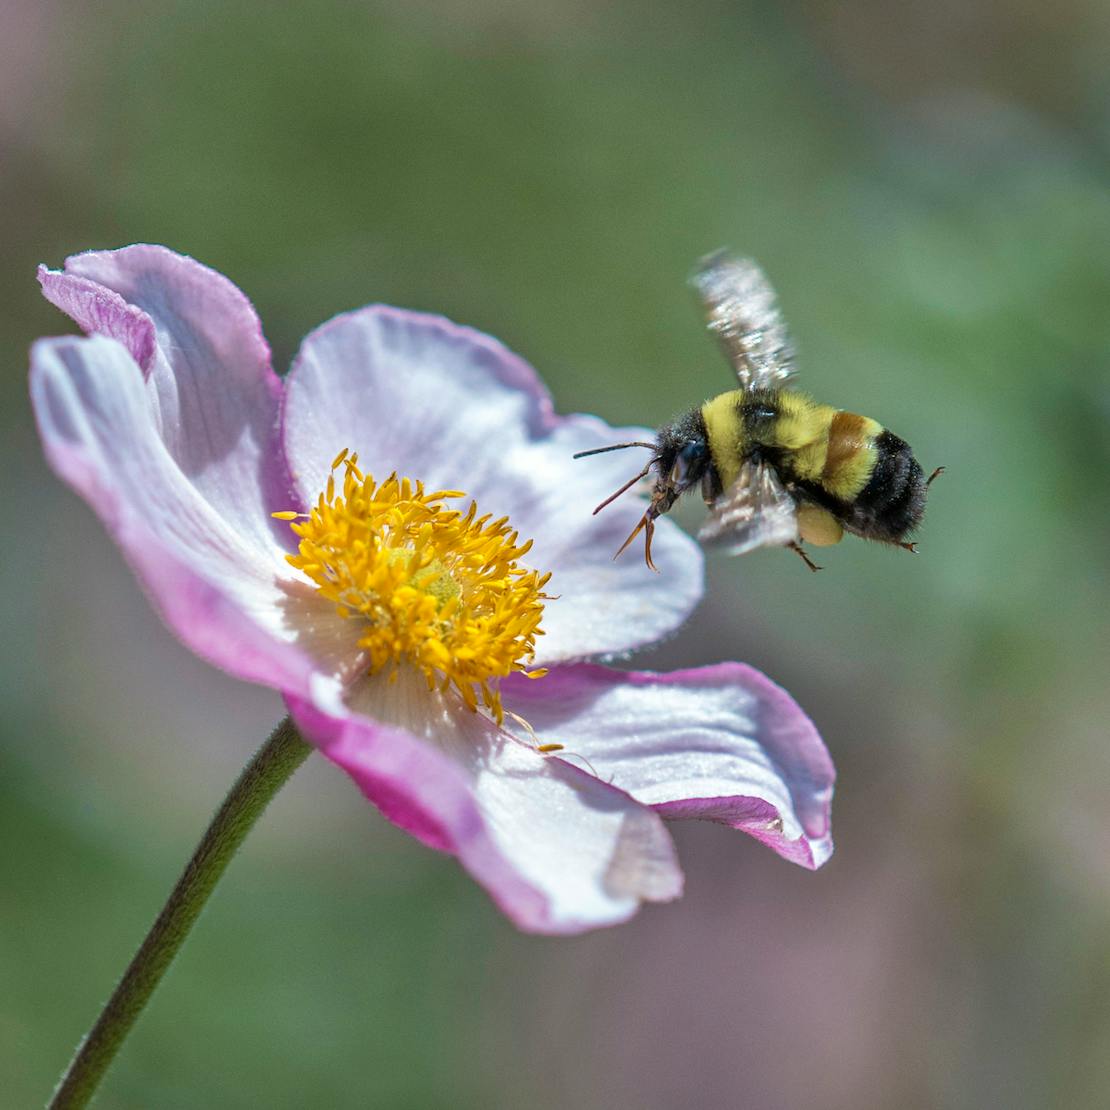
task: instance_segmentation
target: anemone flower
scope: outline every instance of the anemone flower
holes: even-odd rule
[[[567,934],[626,920],[642,903],[678,897],[683,881],[666,821],[702,817],[745,831],[793,862],[815,869],[828,857],[833,766],[812,724],[788,694],[750,667],[734,662],[665,674],[612,670],[589,659],[621,656],[675,631],[701,597],[702,566],[698,547],[666,519],[657,526],[655,558],[663,574],[610,555],[643,512],[634,495],[597,517],[589,511],[623,476],[620,461],[601,454],[587,467],[572,462],[574,453],[647,434],[643,429],[613,429],[591,415],[560,416],[531,366],[489,336],[433,316],[376,305],[338,316],[307,336],[286,377],[277,377],[252,304],[226,277],[163,247],[141,245],[71,257],[62,271],[40,270],[43,293],[89,335],[39,340],[32,352],[31,391],[41,436],[52,468],[99,514],[165,622],[187,647],[229,674],[279,690],[300,733],[349,776],[386,817],[429,846],[454,855],[519,928]]]

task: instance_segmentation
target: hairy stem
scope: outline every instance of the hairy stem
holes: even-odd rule
[[[87,1105],[114,1058],[198,918],[227,865],[274,795],[313,750],[301,737],[288,716],[276,728],[243,771],[212,820],[164,906],[99,1017],[82,1042],[50,1101],[50,1110],[73,1110]]]

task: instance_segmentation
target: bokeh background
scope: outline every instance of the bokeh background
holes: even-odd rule
[[[377,299],[440,312],[498,335],[540,368],[562,408],[654,425],[730,382],[683,282],[698,255],[724,243],[760,258],[778,287],[800,349],[805,384],[825,400],[876,416],[949,472],[934,488],[919,558],[850,541],[823,555],[821,576],[778,551],[709,563],[709,603],[682,635],[638,663],[668,667],[733,658],[754,662],[791,690],[818,723],[838,763],[837,855],[816,875],[791,867],[745,837],[708,824],[675,828],[689,881],[686,899],[611,930],[567,941],[519,936],[457,868],[387,825],[343,776],[314,760],[288,785],[249,842],[107,1081],[102,1104],[113,1107],[438,1107],[1084,1108],[1110,1104],[1110,685],[1107,681],[1110,518],[1109,8],[1098,0],[664,4],[423,0],[414,3],[4,0],[0,7],[0,500],[4,514],[0,793],[0,1102],[39,1105],[144,931],[223,790],[282,711],[275,694],[237,684],[197,662],[157,623],[93,516],[43,465],[25,395],[27,343],[69,325],[38,296],[33,267],[85,248],[160,241],[223,270],[255,300],[281,368],[307,330],[333,313]]]

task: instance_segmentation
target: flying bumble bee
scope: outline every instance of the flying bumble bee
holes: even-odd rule
[[[656,518],[669,511],[683,493],[699,484],[710,513],[698,536],[701,542],[739,555],[760,547],[783,546],[794,550],[813,571],[818,570],[801,545],[803,541],[819,547],[836,544],[848,533],[916,552],[908,538],[923,519],[927,487],[944,468],[937,468],[927,480],[907,443],[871,418],[817,403],[807,395],[784,386],[793,375],[794,354],[769,281],[755,262],[720,251],[704,259],[691,280],[704,305],[708,326],[717,336],[737,376],[739,388],[722,393],[658,429],[656,441],[625,443],[578,453],[575,458],[631,447],[647,447],[653,454],[642,470],[594,510],[596,514],[654,470],[656,478],[647,511],[617,553],[618,557],[644,530],[646,564],[654,570],[650,547]]]

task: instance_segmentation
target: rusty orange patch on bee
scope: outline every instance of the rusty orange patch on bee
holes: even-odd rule
[[[864,429],[868,419],[855,413],[840,411],[833,418],[829,426],[828,445],[824,471],[824,476],[828,477],[833,474],[852,456],[859,452],[865,445]]]
[[[883,431],[881,426],[871,418],[839,410],[829,424],[827,453],[822,476],[825,489],[846,501],[859,493],[869,478],[875,462],[874,437]]]

